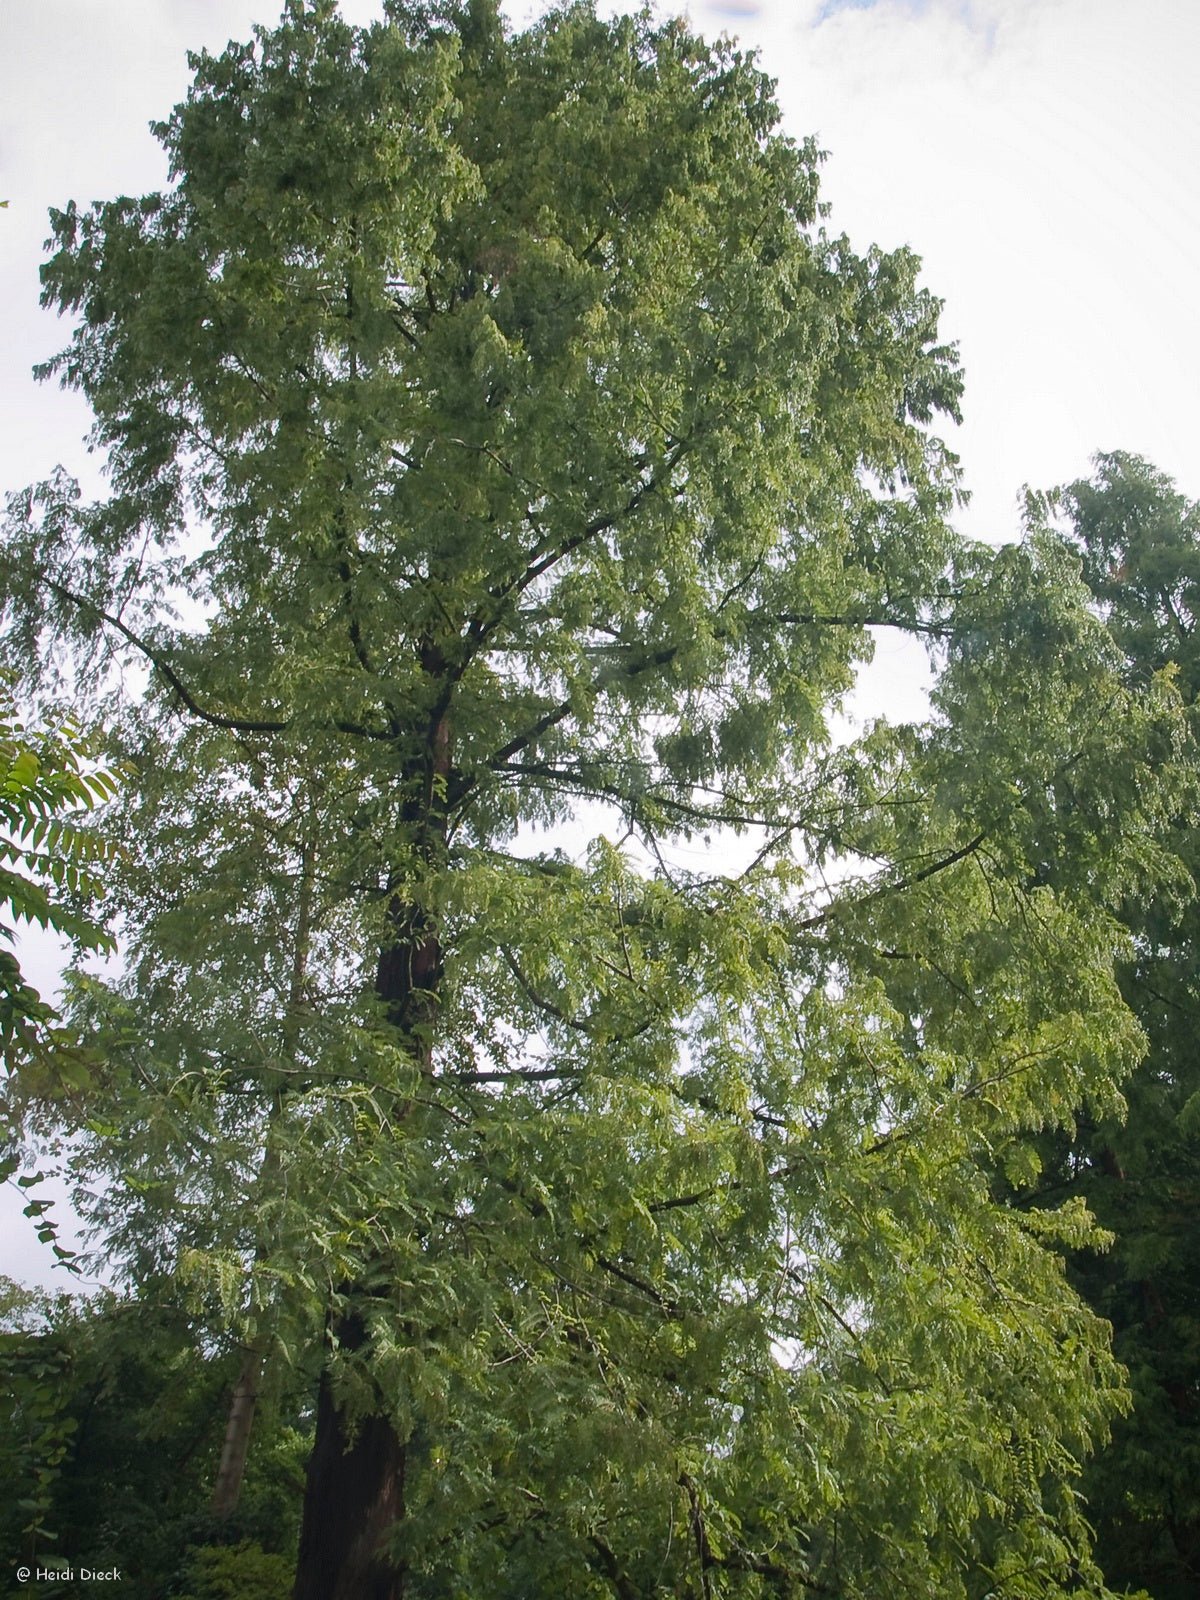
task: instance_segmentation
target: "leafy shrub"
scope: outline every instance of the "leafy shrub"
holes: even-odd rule
[[[187,1568],[188,1593],[179,1600],[289,1600],[293,1588],[294,1563],[284,1556],[267,1552],[257,1542],[245,1541],[233,1546],[206,1546],[193,1548],[189,1553]]]

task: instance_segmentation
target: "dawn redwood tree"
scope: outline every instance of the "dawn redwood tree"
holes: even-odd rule
[[[814,149],[781,136],[770,83],[748,57],[642,15],[606,23],[574,4],[514,36],[491,3],[386,4],[380,25],[352,29],[326,0],[292,0],[278,28],[195,62],[190,96],[158,130],[172,165],[164,192],[56,213],[44,298],[78,319],[69,347],[46,369],[89,396],[113,492],[84,507],[63,474],[11,501],[4,581],[10,639],[44,674],[71,649],[100,681],[113,652],[149,666],[144,703],[111,714],[142,773],[121,804],[137,852],[115,889],[130,966],[124,980],[82,991],[107,1061],[77,1150],[119,1186],[97,1200],[137,1272],[183,1274],[256,1360],[310,1363],[317,1396],[295,1591],[299,1600],[469,1595],[867,1595],[1022,1596],[1101,1591],[1071,1483],[1121,1398],[1102,1328],[1065,1286],[1054,1241],[1088,1236],[1083,1209],[1018,1213],[992,1197],[996,1162],[1028,1170],[1031,1132],[1113,1099],[1139,1043],[1114,981],[1115,904],[1161,866],[1128,840],[1170,803],[1170,692],[1130,689],[1066,552],[1049,538],[997,554],[957,549],[945,523],[957,476],[931,420],[956,411],[960,380],[909,252],[859,254],[820,225]],[[934,640],[942,669],[932,722],[832,746],[827,723],[883,624]],[[1038,871],[1047,849],[1068,864],[1053,886]]]

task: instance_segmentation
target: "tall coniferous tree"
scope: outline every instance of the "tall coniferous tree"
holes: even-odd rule
[[[152,668],[146,706],[125,723],[145,776],[126,804],[144,852],[124,881],[130,976],[88,1000],[111,1060],[85,1158],[135,1180],[124,1238],[136,1261],[206,1279],[251,1347],[312,1363],[318,1398],[296,1587],[298,1600],[462,1594],[875,1594],[974,1596],[1099,1589],[1070,1482],[1119,1400],[1101,1329],[1066,1288],[1048,1241],[1087,1234],[1082,1213],[1019,1215],[993,1202],[986,1177],[999,1157],[1023,1169],[1026,1130],[1065,1121],[1083,1097],[1106,1105],[1138,1045],[1111,974],[1119,933],[1107,910],[1143,869],[1123,823],[1164,804],[1147,766],[1168,708],[1128,690],[1063,552],[1048,541],[997,557],[956,549],[944,522],[956,474],[930,423],[956,409],[960,379],[908,252],[859,254],[819,226],[815,151],[781,137],[769,82],[746,56],[643,16],[604,23],[583,3],[512,36],[491,4],[388,4],[380,26],[351,29],[325,0],[291,3],[279,28],[196,63],[190,97],[159,130],[173,165],[168,191],[57,214],[45,298],[80,320],[54,371],[87,394],[112,465],[112,497],[81,508],[62,478],[12,502],[6,592],[10,630],[32,660],[48,639],[137,652]],[[946,644],[936,722],[832,749],[826,723],[883,624]],[[680,865],[680,848],[736,835],[743,866]],[[1088,717],[1099,685],[1119,710],[1119,737],[1102,739]],[[569,855],[543,832],[592,818],[590,847]],[[1035,863],[1053,845],[1079,867],[1049,888]],[[1060,795],[1085,773],[1098,794],[1067,817]]]

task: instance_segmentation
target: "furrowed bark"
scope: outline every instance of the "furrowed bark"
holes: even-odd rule
[[[404,1517],[405,1446],[387,1416],[369,1416],[352,1432],[335,1402],[327,1370],[322,1376],[318,1398],[315,1442],[308,1466],[294,1600],[403,1600],[404,1575],[388,1558],[389,1535]],[[362,1314],[352,1311],[338,1319],[336,1333],[339,1345],[350,1352],[362,1349],[368,1338]]]

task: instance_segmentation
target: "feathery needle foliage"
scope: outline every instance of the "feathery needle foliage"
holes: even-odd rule
[[[70,345],[46,370],[87,395],[112,475],[109,499],[84,506],[62,474],[11,501],[4,583],[10,637],[30,662],[136,655],[150,670],[145,697],[107,712],[139,774],[116,808],[136,852],[114,883],[128,971],[77,1002],[106,1058],[75,1157],[98,1223],[137,1285],[184,1280],[197,1318],[252,1356],[229,1419],[228,1484],[259,1372],[295,1365],[317,1394],[295,1589],[297,1600],[464,1596],[877,1596],[1028,1600],[1101,1591],[1076,1493],[1079,1459],[1124,1402],[1104,1329],[1065,1284],[1059,1250],[1090,1233],[1084,1208],[1016,1211],[995,1178],[1033,1173],[1036,1133],[1112,1107],[1143,1042],[1113,977],[1126,938],[1113,912],[1167,867],[1155,830],[1178,801],[1178,710],[1169,684],[1129,685],[1068,552],[1049,535],[997,553],[960,546],[947,525],[958,476],[933,420],[956,415],[961,378],[909,251],[857,253],[823,223],[815,147],[782,136],[770,82],[750,57],[644,13],[607,22],[575,3],[514,34],[491,0],[387,1],[380,24],[351,28],[327,0],[291,0],[278,27],[195,61],[190,95],[158,129],[172,168],[163,192],[55,212],[44,300],[76,318]],[[928,640],[939,672],[931,720],[834,745],[829,726],[881,626]]]

